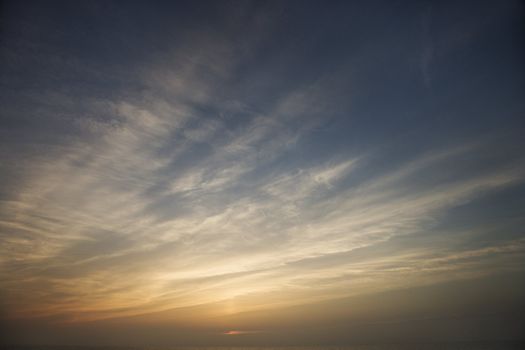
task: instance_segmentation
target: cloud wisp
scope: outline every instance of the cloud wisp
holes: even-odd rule
[[[435,25],[433,12],[423,16],[424,53],[410,40],[403,44],[415,58],[391,63],[406,69],[414,81],[424,80],[426,91],[399,81],[394,69],[379,68],[391,50],[380,51],[381,45],[361,45],[362,38],[325,62],[325,37],[347,41],[331,34],[342,30],[333,27],[313,42],[289,40],[293,45],[277,40],[279,32],[296,33],[282,19],[280,6],[251,15],[248,4],[220,31],[188,28],[179,35],[176,29],[164,40],[173,44],[163,50],[148,49],[148,58],[125,64],[126,69],[111,69],[107,84],[78,83],[73,92],[47,81],[23,94],[34,108],[23,105],[5,109],[17,118],[27,113],[38,117],[19,130],[2,153],[12,177],[0,190],[0,267],[3,303],[9,319],[44,318],[69,323],[161,315],[197,308],[209,319],[251,311],[274,309],[483,276],[494,273],[522,271],[525,241],[517,231],[523,221],[511,205],[501,205],[498,219],[488,226],[481,216],[492,209],[483,202],[524,185],[525,163],[508,128],[498,132],[476,130],[478,119],[459,125],[448,120],[458,113],[478,114],[477,105],[435,111],[434,103],[416,97],[429,91],[445,106],[454,105],[433,75],[456,47],[437,50],[444,38],[430,31]],[[99,70],[72,59],[61,74],[75,76]],[[388,49],[394,40],[387,40],[366,27],[369,42],[383,42]],[[50,54],[39,58],[53,68],[62,61]],[[246,335],[260,331],[232,330],[222,335]],[[475,220],[467,215],[470,207],[479,208]],[[316,64],[310,64],[309,52],[318,55]],[[5,51],[21,59],[16,47]],[[247,26],[246,33],[227,28]],[[270,50],[277,58],[263,56]],[[416,64],[408,70],[405,61]],[[343,63],[339,56],[350,57]]]
[[[463,203],[519,183],[523,178],[523,168],[514,166],[472,174],[460,181],[442,181],[430,187],[418,188],[411,179],[424,177],[437,168],[445,168],[459,157],[479,152],[480,145],[469,145],[426,154],[381,174],[374,173],[366,154],[356,154],[348,158],[337,157],[313,164],[268,166],[280,162],[311,129],[289,126],[298,116],[285,98],[275,110],[262,115],[248,113],[244,125],[230,131],[221,120],[208,121],[194,115],[190,107],[171,104],[163,100],[146,100],[141,106],[125,101],[105,101],[118,121],[116,125],[96,125],[95,135],[65,147],[61,155],[32,166],[35,175],[22,185],[15,199],[3,202],[2,227],[17,234],[3,235],[2,267],[10,301],[18,315],[61,315],[69,319],[84,320],[133,315],[237,299],[235,312],[308,302],[363,293],[409,283],[417,285],[454,276],[473,276],[479,273],[475,266],[504,254],[524,254],[523,241],[518,239],[483,248],[460,247],[473,231],[447,237],[441,248],[427,245],[438,235],[426,233],[447,211]],[[427,236],[416,245],[385,249],[399,238]],[[191,159],[196,146],[206,148],[200,157]],[[37,301],[34,295],[31,290],[40,290]]]

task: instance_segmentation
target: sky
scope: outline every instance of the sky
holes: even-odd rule
[[[524,4],[520,1],[5,1],[1,3],[0,46],[0,329],[9,344],[159,345],[283,345],[348,344],[376,341],[520,340],[525,326],[525,98]]]

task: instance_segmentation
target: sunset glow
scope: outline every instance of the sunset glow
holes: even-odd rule
[[[224,333],[226,335],[235,335],[252,334],[261,333],[261,331],[246,331],[236,330],[232,330]]]

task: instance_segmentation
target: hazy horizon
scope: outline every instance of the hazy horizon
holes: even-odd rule
[[[524,3],[516,1],[224,1],[2,1],[0,7],[0,334],[5,344],[37,345],[220,346],[342,345],[384,343],[524,341],[525,323],[525,39]]]

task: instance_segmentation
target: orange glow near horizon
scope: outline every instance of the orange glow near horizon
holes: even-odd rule
[[[226,335],[236,335],[251,334],[260,333],[263,331],[249,331],[235,330],[231,330],[223,333]]]

